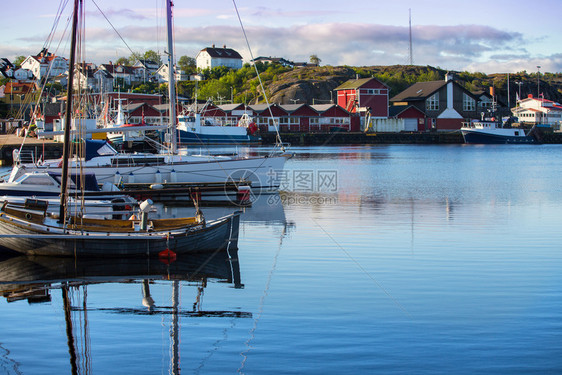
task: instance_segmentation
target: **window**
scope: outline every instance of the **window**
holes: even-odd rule
[[[426,100],[426,109],[431,111],[435,111],[439,110],[439,93],[437,92]]]
[[[475,111],[475,100],[465,93],[463,93],[463,111],[469,112],[471,111]]]
[[[298,125],[300,122],[300,118],[291,116],[292,117],[282,117],[279,119],[281,125]]]

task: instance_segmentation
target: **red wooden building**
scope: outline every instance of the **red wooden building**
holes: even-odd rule
[[[362,79],[349,80],[335,89],[337,93],[337,104],[346,110],[351,113],[364,113],[370,111],[371,118],[388,118],[389,96],[389,87],[385,84],[375,78],[364,78]]]
[[[424,112],[418,108],[412,105],[401,105],[397,106],[391,106],[389,109],[389,118],[405,119],[404,130],[407,131],[426,131],[426,117]]]

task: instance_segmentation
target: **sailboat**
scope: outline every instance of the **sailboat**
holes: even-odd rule
[[[169,69],[168,87],[169,91],[169,128],[165,138],[170,147],[164,149],[158,154],[139,153],[127,154],[119,153],[108,144],[103,147],[104,153],[84,159],[76,157],[71,160],[70,167],[74,174],[78,168],[83,168],[85,173],[94,173],[99,183],[114,182],[116,175],[128,182],[143,183],[161,183],[163,179],[168,182],[191,183],[219,183],[227,181],[242,180],[251,183],[252,188],[261,192],[275,191],[280,187],[285,161],[293,155],[287,154],[281,142],[270,152],[264,155],[248,156],[237,155],[185,154],[178,152],[177,144],[183,121],[177,126],[175,82],[173,69]],[[14,166],[7,182],[11,182],[20,177],[22,173],[32,170],[61,172],[60,159],[24,163],[20,155],[14,155]],[[166,0],[167,14],[168,66],[174,66],[171,0]]]
[[[148,214],[152,203],[149,199],[140,204],[139,217],[133,217],[129,220],[110,219],[104,220],[69,214],[67,209],[69,170],[69,160],[71,140],[70,133],[71,116],[73,112],[73,74],[69,74],[63,156],[61,163],[61,175],[60,210],[58,215],[49,212],[47,201],[31,199],[22,204],[5,201],[0,210],[0,236],[4,248],[29,255],[70,256],[79,257],[134,256],[165,256],[172,257],[179,254],[237,248],[240,211],[207,223],[199,209],[195,217],[149,220]],[[74,0],[74,9],[69,67],[75,67],[78,17],[83,0]]]

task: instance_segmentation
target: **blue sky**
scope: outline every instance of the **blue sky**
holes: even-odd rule
[[[324,65],[347,65],[360,66],[406,64],[409,60],[408,9],[412,10],[413,60],[415,65],[429,65],[446,69],[476,71],[488,73],[528,71],[555,72],[562,72],[562,35],[560,21],[562,1],[556,0],[474,0],[470,1],[406,0],[358,0],[350,3],[332,0],[290,0],[272,2],[252,0],[235,0],[247,33],[253,56],[283,57],[295,61],[308,61],[311,54],[316,54]],[[250,56],[231,0],[188,1],[175,0],[175,42],[177,56],[186,55],[194,57],[198,51],[212,44],[234,48],[248,61]],[[51,29],[59,3],[58,0],[26,0],[10,3],[10,15],[5,15],[0,36],[0,56],[12,59],[16,56],[34,54],[41,50]],[[95,0],[132,50],[142,52],[151,49],[164,53],[165,47],[163,0]],[[99,64],[132,53],[100,14],[92,0],[86,0],[86,59]],[[58,33],[49,49],[65,56],[68,42],[61,38],[71,9],[68,4],[58,28]]]

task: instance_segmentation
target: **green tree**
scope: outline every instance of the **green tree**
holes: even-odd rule
[[[26,57],[21,55],[16,57],[13,63],[14,65],[20,67],[23,62],[26,58]]]
[[[319,66],[321,61],[321,59],[315,54],[314,54],[310,56],[310,63],[314,64]]]
[[[154,62],[158,64],[158,65],[162,65],[162,62],[159,54],[156,52],[152,50],[149,50],[144,53],[143,58],[145,60],[149,60]]]
[[[125,57],[120,57],[118,60],[117,58],[116,65],[128,65],[129,63],[129,59]]]
[[[133,65],[137,63],[139,60],[143,58],[141,54],[138,52],[133,52],[129,57],[128,59],[129,65]]]
[[[211,80],[201,83],[198,94],[199,99],[208,99],[212,98],[216,100],[223,99],[221,100],[230,99],[230,87],[226,84],[218,80]]]
[[[177,64],[180,69],[187,74],[192,74],[196,72],[196,62],[195,58],[186,56],[181,56],[179,59]]]

